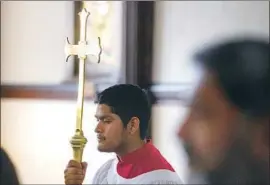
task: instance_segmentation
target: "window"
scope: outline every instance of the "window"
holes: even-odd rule
[[[76,43],[79,39],[79,31],[80,29],[78,12],[84,7],[90,14],[87,23],[87,31],[86,35],[87,37],[87,41],[89,45],[98,45],[98,36],[101,41],[102,52],[101,56],[101,60],[99,64],[93,61],[92,62],[90,57],[87,58],[86,69],[86,81],[89,80],[95,83],[117,83],[121,76],[120,72],[123,64],[123,40],[123,32],[124,28],[123,19],[123,6],[121,1],[84,1],[80,2],[74,2],[78,3],[76,11],[76,19],[77,23],[75,25],[76,35],[75,33]],[[75,77],[78,73],[78,60],[75,60]]]

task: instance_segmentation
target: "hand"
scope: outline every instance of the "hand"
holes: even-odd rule
[[[87,163],[85,162],[80,163],[74,160],[70,160],[64,172],[65,184],[68,185],[80,185],[82,184],[85,177],[87,167]]]

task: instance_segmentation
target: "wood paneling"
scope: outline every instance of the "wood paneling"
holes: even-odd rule
[[[126,77],[125,79],[125,83],[136,84],[143,88],[147,88],[152,82],[153,48],[153,37],[154,23],[154,19],[155,1],[126,1],[125,4],[125,10],[126,18],[125,22],[126,26],[126,51],[125,55],[126,65],[125,73]]]
[[[18,98],[20,99],[29,98],[33,99],[64,100],[76,101],[77,95],[77,83],[68,83],[70,84],[50,85],[1,85],[1,98]],[[190,89],[188,84],[155,84],[157,85],[152,85],[147,88],[151,98],[152,104],[175,103],[188,103],[190,93],[191,89]],[[113,84],[101,84],[96,86],[92,89],[86,89],[85,98],[87,100],[93,100],[94,96],[92,92],[97,93],[108,87]]]
[[[54,100],[52,99],[59,100],[76,100],[77,94],[77,87],[75,84],[69,85],[64,84],[60,85],[1,85],[1,98],[17,98],[22,99],[26,98],[31,99],[45,99]],[[85,97],[88,99],[92,99],[94,97],[90,96]]]

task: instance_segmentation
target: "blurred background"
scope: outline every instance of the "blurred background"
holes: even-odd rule
[[[1,147],[5,148],[16,166],[22,184],[63,184],[63,172],[67,163],[72,156],[72,150],[68,140],[73,136],[75,127],[78,63],[76,57],[71,57],[67,64],[64,49],[67,36],[73,45],[78,41],[80,28],[78,12],[84,7],[91,13],[87,23],[87,38],[91,46],[95,47],[100,36],[103,49],[102,59],[99,65],[90,57],[87,62],[86,74],[87,78],[85,107],[83,128],[88,141],[84,154],[84,160],[88,162],[88,170],[85,183],[90,182],[95,172],[107,159],[111,158],[113,154],[99,153],[96,149],[96,136],[94,132],[95,122],[95,105],[93,101],[93,94],[111,85],[118,83],[133,83],[147,89],[152,98],[152,118],[149,130],[149,137],[174,167],[185,183],[188,173],[186,156],[175,134],[177,129],[183,121],[188,110],[188,103],[201,76],[200,69],[192,63],[192,53],[208,44],[225,38],[248,36],[269,39],[269,1],[261,1],[166,1],[153,2],[95,1],[75,2],[69,1],[1,1]]]

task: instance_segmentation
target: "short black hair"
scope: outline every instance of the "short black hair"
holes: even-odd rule
[[[253,117],[260,117],[269,116],[270,112],[270,75],[269,46],[269,42],[258,39],[234,39],[232,40],[228,40],[210,47],[199,52],[195,56],[195,60],[209,71],[214,73],[222,90],[227,98],[232,104],[240,109],[245,115]]]
[[[97,94],[96,98],[95,103],[100,104],[105,104],[110,106],[112,112],[118,115],[121,119],[125,128],[128,123],[132,117],[138,117],[140,121],[140,135],[141,139],[145,139],[151,114],[151,108],[147,93],[142,89],[138,86],[130,84],[118,84],[113,86],[112,86]]]
[[[10,185],[18,185],[20,184],[19,181],[15,167],[13,163],[6,152],[3,148],[0,148],[1,167],[0,180],[1,184]]]

